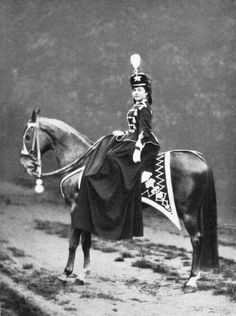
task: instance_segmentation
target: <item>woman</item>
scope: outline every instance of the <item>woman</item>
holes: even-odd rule
[[[72,214],[72,227],[85,230],[104,238],[119,240],[136,236],[143,236],[143,227],[141,197],[141,174],[146,164],[151,160],[156,157],[160,147],[158,141],[151,131],[151,122],[152,114],[151,107],[152,101],[151,80],[145,73],[138,73],[138,67],[136,66],[133,74],[130,79],[134,104],[127,114],[128,128],[127,132],[115,131],[111,134],[104,137],[98,142],[88,158],[82,179],[80,191],[78,199],[78,206]]]

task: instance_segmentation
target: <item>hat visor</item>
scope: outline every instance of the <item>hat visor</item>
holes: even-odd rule
[[[145,86],[148,84],[146,83],[138,83],[140,84],[135,83],[130,85],[133,87]]]

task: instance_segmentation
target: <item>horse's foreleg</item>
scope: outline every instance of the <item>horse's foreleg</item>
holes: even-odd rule
[[[91,239],[91,233],[84,231],[82,231],[82,247],[84,255],[84,262],[83,269],[81,273],[77,278],[77,282],[79,282],[79,284],[84,284],[85,280],[87,276],[90,272],[90,257]]]
[[[63,273],[59,278],[61,281],[65,281],[72,273],[74,268],[74,264],[76,251],[79,244],[81,232],[81,230],[76,228],[71,230],[69,242],[69,254],[66,266]]]

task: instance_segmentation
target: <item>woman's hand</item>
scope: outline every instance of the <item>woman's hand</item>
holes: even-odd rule
[[[136,148],[133,153],[133,162],[136,163],[141,162],[141,150]]]
[[[124,132],[119,130],[115,130],[117,131],[113,131],[113,135],[116,136],[123,136],[124,134]]]

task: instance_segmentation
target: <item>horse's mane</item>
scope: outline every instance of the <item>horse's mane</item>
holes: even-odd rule
[[[38,117],[39,121],[49,127],[52,126],[56,127],[63,131],[74,135],[80,139],[82,141],[86,143],[86,145],[90,145],[89,146],[93,145],[93,141],[91,140],[86,136],[79,132],[74,128],[68,124],[60,120],[51,118],[43,117]]]

